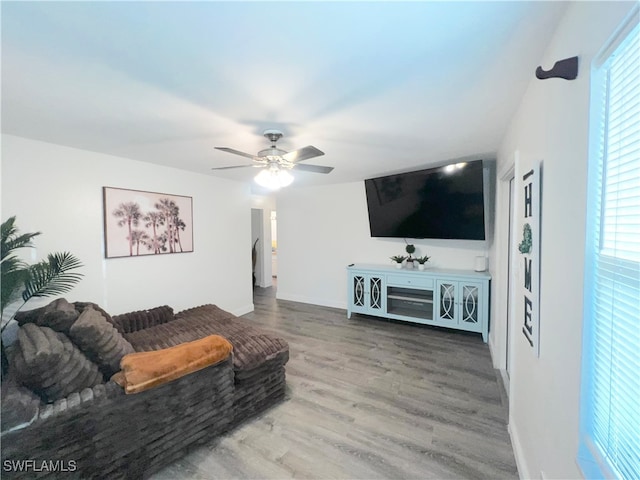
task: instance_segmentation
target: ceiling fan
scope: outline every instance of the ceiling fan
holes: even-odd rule
[[[260,185],[268,188],[275,189],[289,185],[293,181],[293,177],[288,171],[294,169],[316,173],[328,174],[332,171],[333,167],[313,165],[298,163],[325,154],[314,146],[307,146],[291,152],[277,148],[276,143],[284,134],[278,130],[270,129],[264,131],[263,135],[272,143],[269,148],[259,151],[257,156],[226,147],[214,147],[219,150],[249,158],[254,162],[250,164],[211,168],[214,170],[221,170],[252,167],[263,169],[255,178],[256,182]]]

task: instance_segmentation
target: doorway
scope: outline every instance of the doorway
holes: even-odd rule
[[[251,208],[251,233],[253,280],[253,287],[267,288],[272,286],[272,268],[273,264],[272,247],[272,231],[271,210],[267,210],[258,208]]]
[[[277,223],[277,216],[276,211],[271,211],[270,214],[271,238],[271,257],[272,267],[271,271],[272,279],[272,283],[275,285],[277,281]]]
[[[274,196],[252,195],[251,208],[251,246],[258,240],[256,247],[256,280],[254,287],[268,289],[275,286],[275,280],[278,273],[278,254],[277,231],[276,199]]]

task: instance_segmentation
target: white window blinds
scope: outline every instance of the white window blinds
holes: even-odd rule
[[[593,75],[592,86],[594,93],[592,100],[597,107],[592,110],[592,120],[587,231],[583,367],[581,410],[581,440],[579,461],[586,478],[640,479],[640,28],[636,21],[635,25]]]

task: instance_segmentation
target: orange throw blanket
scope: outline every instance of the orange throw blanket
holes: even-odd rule
[[[211,335],[201,339],[160,350],[128,354],[123,357],[120,363],[121,371],[112,376],[112,380],[125,388],[125,394],[138,393],[166,383],[224,360],[229,356],[233,348],[229,341],[218,335]]]

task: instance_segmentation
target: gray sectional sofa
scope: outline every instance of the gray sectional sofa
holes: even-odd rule
[[[213,305],[205,305],[173,314],[172,308],[166,306],[111,317],[97,305],[79,302],[71,304],[59,299],[48,306],[17,316],[21,325],[17,342],[10,351],[10,371],[2,383],[2,478],[144,478],[184,455],[193,446],[206,442],[283,399],[285,394],[285,367],[289,353],[287,341],[262,331],[251,322],[237,317]],[[232,354],[216,363],[159,386],[134,394],[126,394],[122,387],[110,379],[122,357],[132,352],[156,351],[204,338],[213,334],[224,337],[233,347]]]

